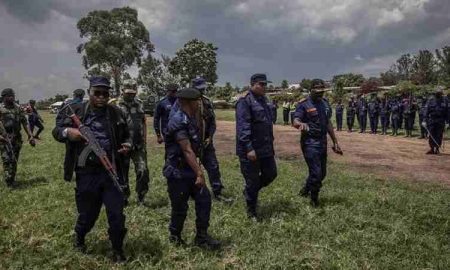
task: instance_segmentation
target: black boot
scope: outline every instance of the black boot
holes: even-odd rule
[[[185,246],[186,244],[184,240],[182,238],[180,234],[177,234],[171,233],[169,237],[169,241],[174,244],[178,246]]]
[[[250,219],[257,221],[258,215],[257,217],[256,205],[253,205],[247,204],[247,217]]]
[[[306,198],[307,197],[309,197],[310,192],[304,187],[300,190],[299,195]]]
[[[221,245],[220,241],[217,240],[208,235],[206,230],[202,229],[201,229],[197,231],[197,234],[194,241],[195,245],[200,246],[198,247],[206,248],[211,250],[215,250],[219,249]]]
[[[312,207],[316,208],[320,206],[319,205],[318,192],[311,192],[311,202],[310,202]]]
[[[126,262],[127,259],[122,249],[114,249],[113,252],[111,260],[116,263],[122,263]]]
[[[74,243],[74,248],[80,252],[82,253],[86,253],[87,249],[86,245],[85,244],[85,236],[80,234],[76,233]]]

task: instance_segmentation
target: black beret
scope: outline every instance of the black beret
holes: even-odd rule
[[[169,84],[166,86],[166,90],[169,91],[177,91],[178,89],[178,85],[176,84]]]
[[[201,96],[201,92],[198,90],[194,88],[184,88],[177,92],[176,97],[182,99],[192,100],[196,100],[200,98]]]

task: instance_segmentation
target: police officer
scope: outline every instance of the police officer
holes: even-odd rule
[[[249,218],[257,219],[257,207],[259,191],[270,184],[277,177],[277,169],[274,154],[273,140],[274,140],[273,132],[272,115],[270,109],[267,105],[267,100],[265,92],[268,81],[265,74],[253,74],[250,80],[251,87],[247,94],[239,99],[236,106],[236,151],[239,158],[241,171],[245,180],[245,184],[244,193],[247,205],[247,213]]]
[[[354,100],[354,96],[351,96],[349,100],[346,112],[347,122],[348,132],[352,132],[356,111],[357,105],[355,101]]]
[[[379,104],[378,100],[376,96],[374,96],[368,104],[368,111],[370,122],[371,134],[376,134],[377,132],[379,117]]]
[[[273,124],[276,124],[277,118],[278,103],[277,100],[272,100],[272,103],[270,105],[272,110],[273,120]]]
[[[426,101],[427,101],[425,97],[419,96],[417,100],[418,100],[418,107],[419,123],[422,123],[423,123],[425,119]],[[420,124],[420,134],[419,139],[424,139],[427,135],[426,129]]]
[[[291,106],[291,102],[289,100],[285,100],[283,103],[282,107],[283,109],[283,121],[284,125],[288,125],[290,113]]]
[[[359,119],[360,131],[359,133],[365,133],[367,124],[367,114],[368,110],[367,106],[367,102],[364,96],[365,95],[361,95],[358,101],[357,105],[358,119]]]
[[[137,91],[136,83],[130,82],[124,85],[122,96],[118,101],[118,105],[126,115],[130,117],[133,125],[130,127],[133,131],[133,139],[132,137],[133,144],[130,155],[124,158],[124,170],[126,186],[127,185],[125,193],[128,197],[130,193],[129,184],[129,173],[130,161],[133,160],[136,177],[136,191],[139,203],[144,203],[144,199],[149,187],[149,172],[147,164],[146,136],[147,128],[145,114],[142,101],[136,97]]]
[[[301,141],[300,141],[302,152],[309,169],[309,174],[304,187],[300,190],[300,195],[306,197],[311,196],[311,205],[315,207],[319,206],[319,202],[318,198],[320,189],[323,181],[326,175],[327,149],[327,132],[333,141],[333,151],[342,155],[342,152],[336,138],[332,124],[330,120],[331,116],[331,107],[323,98],[325,87],[323,80],[315,78],[312,82],[312,88],[310,96],[300,101],[295,113],[294,127],[301,131]]]
[[[297,103],[293,98],[290,102],[290,114],[289,112],[290,117],[290,121],[291,125],[293,125],[294,115],[294,114],[296,107]]]
[[[2,102],[0,106],[0,149],[3,166],[3,177],[8,187],[13,188],[17,186],[15,179],[17,168],[17,164],[23,141],[22,142],[21,128],[24,129],[28,137],[28,141],[31,146],[35,146],[35,141],[27,124],[26,116],[20,107],[15,101],[15,92],[10,88],[6,88],[1,92]]]
[[[390,114],[390,106],[389,102],[387,98],[387,94],[385,94],[385,96],[383,100],[382,100],[379,108],[380,116],[380,120],[382,132],[381,133],[382,135],[386,135],[388,127]]]
[[[449,116],[449,104],[448,100],[443,97],[443,90],[438,87],[435,92],[434,96],[430,98],[427,102],[424,116],[426,121],[421,124],[428,130],[429,134],[429,144],[431,149],[426,154],[439,154],[441,145],[442,144],[443,134],[445,127],[445,123]]]
[[[181,234],[186,217],[188,208],[188,201],[191,196],[194,199],[196,212],[196,225],[197,233],[195,239],[195,244],[204,247],[212,249],[216,249],[220,246],[220,242],[209,236],[207,232],[209,225],[211,206],[211,198],[210,193],[205,183],[205,178],[200,163],[196,160],[199,158],[202,146],[200,130],[197,124],[200,119],[196,119],[199,109],[199,101],[201,94],[197,89],[191,88],[181,89],[177,94],[179,109],[170,117],[167,130],[166,139],[167,158],[163,171],[163,175],[167,178],[168,190],[172,208],[169,228],[170,234],[170,241],[177,244],[184,244]]]
[[[116,106],[107,104],[111,87],[108,78],[95,76],[90,78],[89,101],[77,104],[69,105],[58,114],[56,120],[56,125],[52,133],[55,139],[60,142],[67,142],[69,150],[66,154],[68,161],[65,170],[65,180],[69,182],[74,170],[76,174],[76,185],[75,196],[78,213],[75,229],[76,235],[74,247],[82,252],[86,252],[85,237],[94,225],[99,215],[102,204],[105,205],[109,226],[108,231],[113,250],[113,261],[126,261],[122,247],[124,238],[126,234],[124,208],[125,196],[113,184],[108,173],[102,165],[96,155],[90,153],[84,166],[78,165],[78,158],[87,145],[78,129],[74,125],[71,114],[77,115],[81,122],[91,130],[101,146],[107,153],[109,159],[116,169],[121,184],[124,184],[124,157],[129,152],[132,145],[132,129],[127,128],[132,126],[131,120]]]
[[[393,98],[391,101],[390,105],[391,111],[392,132],[391,136],[396,136],[398,135],[398,131],[400,127],[400,119],[402,118],[401,111],[401,104],[398,98]]]
[[[342,100],[338,100],[335,110],[336,110],[336,119],[337,131],[342,131],[342,127],[343,117],[344,107],[341,101]]]
[[[154,114],[153,125],[154,130],[157,136],[157,142],[160,144],[164,142],[164,138],[167,132],[167,125],[169,121],[169,116],[172,108],[176,100],[176,93],[179,87],[175,84],[168,84],[166,87],[166,96],[158,102],[155,108]]]
[[[404,98],[402,102],[402,109],[404,121],[405,133],[405,137],[412,137],[413,126],[414,120],[414,115],[416,111],[414,108],[414,106],[411,95],[409,95]]]
[[[35,107],[36,101],[34,100],[30,100],[27,108],[28,118],[28,123],[31,134],[33,134],[34,130],[34,127],[37,127],[38,129],[36,133],[33,137],[36,139],[40,139],[39,134],[44,130],[44,126],[43,125],[44,121],[41,117],[37,111]]]
[[[225,196],[222,192],[224,188],[221,179],[219,164],[217,159],[213,142],[213,137],[216,130],[216,123],[214,110],[212,102],[204,94],[207,87],[206,81],[203,77],[198,77],[193,79],[191,83],[193,88],[199,90],[202,95],[200,101],[200,108],[198,112],[200,115],[196,118],[200,121],[198,124],[202,140],[203,150],[200,156],[202,164],[205,168],[208,174],[208,178],[212,188],[215,200],[231,203],[232,199]],[[177,111],[179,110],[179,103],[175,102],[171,112],[170,117]]]

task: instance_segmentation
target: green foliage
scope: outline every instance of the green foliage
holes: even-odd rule
[[[67,94],[56,94],[54,97],[42,100],[38,100],[36,103],[36,108],[40,110],[42,110],[46,109],[52,104],[59,101],[63,101],[69,97]]]
[[[414,60],[413,56],[409,54],[404,54],[396,61],[395,65],[395,69],[397,73],[400,80],[410,80],[412,71],[412,67]]]
[[[153,57],[149,56],[143,61],[141,65],[139,70],[138,81],[143,88],[147,95],[153,95],[159,97],[164,96],[166,91],[166,86],[171,83],[178,84],[181,82],[179,76],[175,76],[170,73],[169,67],[171,60],[168,56],[161,55],[161,59],[157,59]]]
[[[198,76],[203,77],[212,87],[217,81],[217,76],[216,71],[217,67],[216,52],[218,48],[211,43],[204,42],[197,39],[193,39],[185,44],[183,48],[177,51],[169,66],[169,71],[173,74],[180,76],[182,83],[186,85],[190,83],[192,79],[196,78]]]
[[[312,87],[312,81],[311,79],[307,79],[305,78],[301,80],[300,85],[301,88],[310,91]]]
[[[383,86],[389,86],[396,85],[399,81],[400,78],[399,77],[395,70],[392,69],[388,70],[388,71],[380,73],[380,79]]]
[[[439,76],[438,74],[441,83],[448,87],[450,87],[450,46],[446,46],[440,50],[438,48],[436,51],[437,64],[439,68]]]
[[[228,101],[230,101],[231,97],[236,93],[235,89],[232,87],[230,82],[226,82],[226,85],[222,87],[218,86],[215,87],[215,91],[214,96],[218,99]]]
[[[88,74],[99,73],[104,73],[109,74],[113,78],[116,91],[119,91],[121,85],[122,77],[126,69],[135,64],[139,65],[144,54],[149,54],[155,49],[149,38],[149,33],[142,22],[138,20],[138,15],[135,9],[127,7],[115,8],[110,11],[98,10],[89,12],[87,16],[80,19],[76,25],[80,33],[80,37],[86,40],[77,47],[78,53],[82,54],[83,66],[88,70]]]
[[[287,80],[283,80],[281,84],[281,88],[284,89],[288,89],[289,88],[289,84]]]
[[[412,66],[412,75],[411,79],[417,84],[422,85],[435,83],[437,78],[436,67],[436,61],[434,55],[430,51],[426,50],[420,50],[418,55],[414,56],[414,60]]]
[[[346,91],[344,88],[344,80],[343,78],[339,78],[335,83],[332,92],[333,102],[335,102],[338,100],[342,100],[347,92]]]
[[[337,81],[341,81],[344,88],[345,87],[356,87],[360,86],[364,83],[365,79],[363,75],[361,74],[357,74],[349,73],[347,74],[335,75],[332,80],[333,83],[336,83]]]

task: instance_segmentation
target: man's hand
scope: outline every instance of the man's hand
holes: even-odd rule
[[[427,123],[425,121],[421,123],[422,127],[426,128],[427,127]]]
[[[206,138],[206,140],[204,142],[204,146],[205,148],[209,146],[211,143],[212,139],[210,137]]]
[[[335,144],[332,148],[332,149],[336,154],[343,155],[343,152],[340,147],[339,144]]]
[[[301,131],[309,131],[309,125],[305,123],[300,122],[296,120],[295,120],[293,124],[293,125],[295,128],[300,130]]]
[[[80,140],[85,139],[83,135],[80,133],[79,129],[73,128],[67,128],[67,138],[71,141],[82,141]]]
[[[118,150],[118,153],[126,155],[130,152],[131,148],[130,144],[128,143],[123,143],[121,144],[122,148]]]
[[[164,141],[164,140],[161,135],[157,135],[157,142],[158,144],[162,144]]]
[[[257,156],[255,150],[253,150],[247,153],[247,157],[250,161],[254,162],[257,161]]]
[[[33,147],[35,147],[36,143],[34,138],[32,137],[30,138],[29,139],[29,144]]]
[[[202,173],[198,174],[196,179],[195,184],[198,188],[201,188],[205,186],[206,185],[204,175],[205,174]]]

